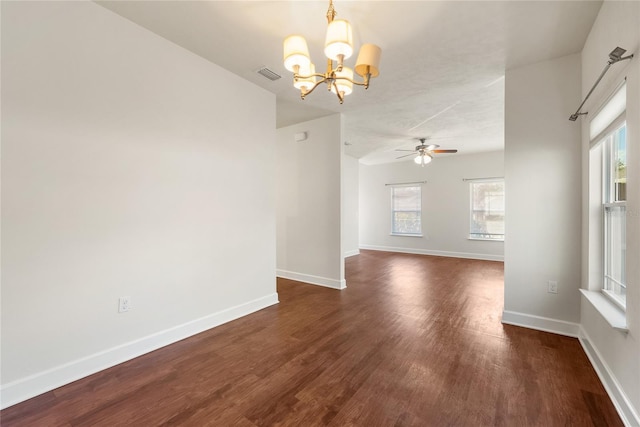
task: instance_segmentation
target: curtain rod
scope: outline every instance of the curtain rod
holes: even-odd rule
[[[386,183],[385,186],[401,185],[416,184],[424,184],[428,182],[426,181],[417,181],[415,182],[395,183]]]
[[[462,181],[476,181],[491,180],[495,180],[504,179],[504,177],[484,177],[480,178],[463,178]]]
[[[616,47],[609,55],[609,61],[600,75],[574,114],[572,114],[569,118],[570,121],[576,121],[579,116],[588,114],[588,112],[582,112],[580,111],[584,105],[587,100],[593,92],[602,79],[605,74],[612,65],[618,62],[629,59],[634,57],[633,53],[625,57],[622,56],[627,50],[620,47]]]

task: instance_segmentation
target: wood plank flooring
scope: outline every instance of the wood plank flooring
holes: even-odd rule
[[[369,251],[362,251],[361,255],[348,258],[346,268],[348,289],[340,291],[278,279],[279,304],[60,388],[0,412],[1,426],[149,426],[164,425],[209,426],[617,426],[623,425],[576,339],[500,324],[503,301],[503,263]]]

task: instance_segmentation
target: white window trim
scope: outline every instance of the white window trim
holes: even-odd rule
[[[469,184],[469,223],[469,231],[467,235],[467,240],[476,241],[504,242],[505,238],[504,237],[496,239],[490,238],[476,237],[472,236],[471,229],[471,223],[473,208],[473,194],[471,190],[472,184],[477,183],[481,183],[502,182],[504,187],[505,182],[504,178],[499,178],[483,178],[465,179]]]
[[[391,188],[390,195],[391,214],[390,221],[390,225],[391,231],[389,234],[390,236],[403,237],[417,237],[419,238],[424,237],[423,230],[423,214],[422,203],[423,189],[422,184],[425,182],[416,182],[414,183],[390,184],[386,184]],[[420,189],[420,233],[402,233],[394,232],[394,208],[393,189],[401,187],[416,187]]]
[[[607,257],[604,253],[607,229],[605,222],[606,222],[604,211],[602,214],[604,236],[602,240],[603,248],[603,269],[601,291],[604,296],[612,303],[616,305],[620,309],[626,312],[626,299],[624,300],[617,295],[617,294],[606,288],[605,279],[607,278],[617,283],[626,289],[627,285],[620,282],[612,277],[607,275]],[[603,209],[610,207],[626,207],[626,201],[619,201],[617,202],[613,202],[603,203]]]
[[[622,332],[627,333],[629,330],[626,318],[626,314],[608,299],[602,292],[596,291],[591,291],[580,289],[580,292],[603,317],[611,327]]]
[[[625,305],[620,302],[605,289],[604,276],[605,271],[604,266],[605,259],[604,254],[604,235],[602,235],[600,242],[602,251],[601,264],[602,271],[599,284],[597,290],[591,290],[581,289],[579,290],[586,300],[599,312],[612,328],[625,333],[629,331],[627,322]],[[589,134],[589,153],[603,143],[607,138],[611,134],[621,126],[626,120],[626,106],[617,117],[612,119],[611,123],[602,130],[596,135]],[[608,97],[602,100],[598,109],[592,117],[596,117],[604,109],[606,105],[626,84],[626,76],[623,81],[616,86],[610,93]],[[604,223],[604,209],[605,203],[601,202],[602,210],[600,218]],[[603,179],[604,170],[601,168],[599,179],[601,183]],[[588,285],[591,289],[595,289],[590,280]],[[604,197],[605,188],[602,188],[602,197]],[[591,123],[589,123],[589,129],[591,132]],[[592,221],[591,215],[588,222]],[[589,168],[589,176],[592,171]]]
[[[624,301],[616,294],[607,289],[602,289],[601,292],[607,299],[621,310],[626,313],[626,301]]]

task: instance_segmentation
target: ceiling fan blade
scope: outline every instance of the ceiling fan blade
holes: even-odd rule
[[[415,150],[401,149],[396,149],[393,151],[408,151],[415,152]]]
[[[435,149],[437,150],[433,150],[430,152],[437,153],[457,153],[458,150],[456,149]]]
[[[396,157],[396,159],[400,159],[406,157],[414,155],[414,153],[409,153],[411,154],[407,154],[399,157]]]

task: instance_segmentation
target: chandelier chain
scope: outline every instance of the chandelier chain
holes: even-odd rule
[[[337,13],[333,5],[333,4],[332,0],[330,0],[329,3],[329,7],[326,15],[328,23],[331,23],[334,19],[337,14]]]

